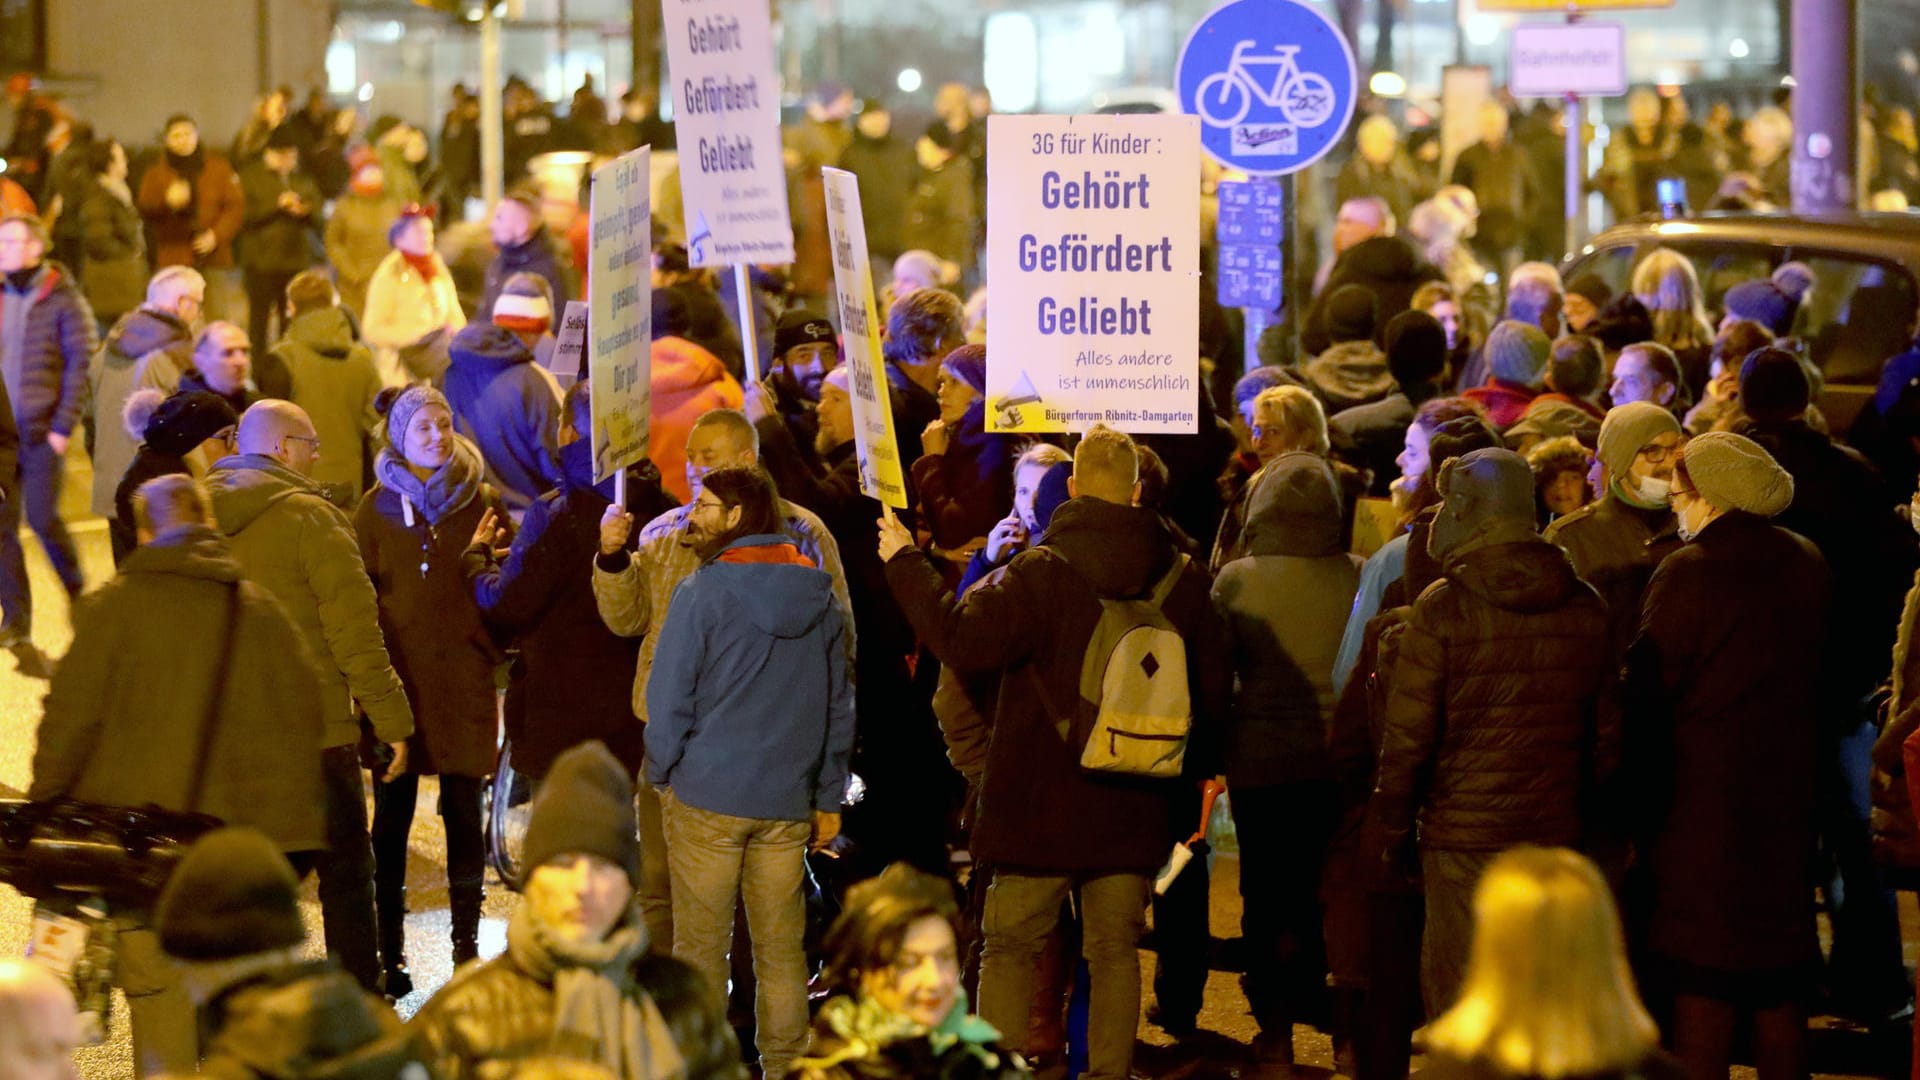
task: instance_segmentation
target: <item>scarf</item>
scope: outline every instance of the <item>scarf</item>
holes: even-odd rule
[[[377,456],[375,466],[376,477],[381,485],[399,494],[406,505],[410,526],[412,512],[416,509],[425,517],[429,525],[435,525],[461,510],[479,494],[484,472],[479,451],[466,438],[455,436],[454,452],[448,462],[424,481],[413,475],[402,457],[389,448],[382,449]]]
[[[551,1051],[566,1058],[598,1062],[625,1080],[677,1080],[685,1075],[685,1063],[657,1006],[632,980],[632,965],[647,949],[647,935],[636,910],[604,941],[572,943],[555,940],[524,903],[513,914],[508,925],[508,955],[514,966],[529,977],[553,988],[553,1029]]]
[[[826,1072],[850,1060],[874,1058],[882,1055],[891,1044],[924,1037],[936,1058],[956,1047],[963,1047],[963,1052],[979,1058],[988,1070],[1000,1068],[1001,1058],[991,1045],[999,1039],[998,1031],[981,1018],[970,1014],[966,991],[960,990],[953,1007],[939,1026],[927,1030],[901,1014],[889,1011],[865,995],[834,997],[820,1008],[816,1023],[825,1027],[842,1042],[819,1057],[801,1057],[794,1062],[794,1071]]]
[[[165,161],[174,172],[191,183],[197,182],[206,164],[205,148],[203,144],[196,147],[193,153],[185,156],[179,156],[170,151],[165,151]]]
[[[399,252],[407,264],[417,272],[426,282],[432,282],[437,274],[437,260],[433,254],[417,255],[404,251]]]

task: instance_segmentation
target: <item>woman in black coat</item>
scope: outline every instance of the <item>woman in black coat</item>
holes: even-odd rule
[[[226,399],[205,391],[183,391],[164,398],[159,390],[143,389],[131,394],[122,412],[122,420],[131,436],[141,442],[134,459],[115,490],[116,517],[109,523],[112,548],[116,564],[137,546],[132,505],[133,495],[144,482],[165,475],[197,473],[187,457],[205,445],[199,472],[209,463],[231,452],[230,439],[239,419]]]
[[[1638,809],[1639,882],[1650,985],[1673,999],[1671,1044],[1691,1074],[1725,1076],[1738,1014],[1753,1013],[1758,1071],[1764,1077],[1805,1075],[1805,1004],[1819,960],[1814,911],[1814,798],[1819,745],[1816,700],[1830,591],[1828,566],[1810,541],[1767,522],[1793,500],[1793,480],[1759,445],[1739,435],[1716,431],[1690,441],[1676,467],[1671,496],[1684,546],[1661,562],[1646,591],[1639,636],[1627,654],[1626,794]]]

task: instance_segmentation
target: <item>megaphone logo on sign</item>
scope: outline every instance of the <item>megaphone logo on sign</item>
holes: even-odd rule
[[[1015,428],[1021,426],[1023,422],[1021,406],[1038,404],[1041,400],[1029,376],[1024,370],[1011,392],[994,402],[1000,425],[1007,428]]]

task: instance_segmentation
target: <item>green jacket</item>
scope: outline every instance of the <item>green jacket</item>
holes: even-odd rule
[[[310,477],[335,504],[350,513],[370,484],[371,438],[381,422],[373,404],[382,384],[371,353],[358,339],[348,313],[338,306],[307,312],[292,320],[281,341],[272,347],[271,356],[284,365],[291,382],[291,400],[309,414],[323,449]]]
[[[399,742],[413,733],[413,714],[384,644],[372,582],[365,569],[350,520],[315,485],[268,456],[236,455],[220,459],[206,478],[220,531],[231,538],[233,554],[250,578],[278,599],[319,661],[328,748],[358,741],[358,725],[352,702],[367,714],[381,742]]]
[[[321,716],[312,688],[316,677],[309,650],[273,599],[243,576],[224,538],[201,526],[176,532],[138,548],[121,566],[117,577],[83,600],[75,612],[73,644],[51,682],[39,731],[29,798],[40,800],[67,797],[95,803],[195,811],[263,831],[285,852],[318,850],[326,845],[321,764]],[[210,719],[215,722],[200,785],[193,784],[194,759]],[[230,639],[224,691],[217,706],[210,700],[217,667]]]

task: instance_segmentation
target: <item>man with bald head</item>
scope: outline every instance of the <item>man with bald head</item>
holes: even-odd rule
[[[1409,308],[1413,292],[1426,282],[1443,280],[1442,276],[1408,240],[1396,235],[1397,225],[1394,213],[1385,200],[1370,195],[1346,200],[1339,208],[1334,230],[1333,244],[1336,258],[1315,295],[1302,328],[1301,350],[1316,355],[1334,344],[1327,327],[1326,302],[1336,290],[1348,284],[1366,288],[1376,299],[1376,325],[1382,325]]]
[[[0,958],[0,1075],[12,1080],[76,1080],[79,1074],[70,1060],[81,1040],[81,1028],[71,992],[60,979],[38,963],[20,958]]]
[[[376,989],[381,974],[373,913],[372,860],[361,771],[356,750],[359,732],[354,703],[368,716],[379,740],[394,749],[394,760],[380,780],[403,774],[406,767],[406,739],[414,729],[411,710],[384,644],[375,595],[348,517],[309,476],[324,450],[307,413],[293,403],[267,399],[244,411],[237,430],[234,453],[217,462],[206,478],[220,532],[226,535],[247,577],[275,595],[305,638],[319,665],[326,724],[323,759],[327,788],[329,852],[318,865],[327,952],[369,989]]]

